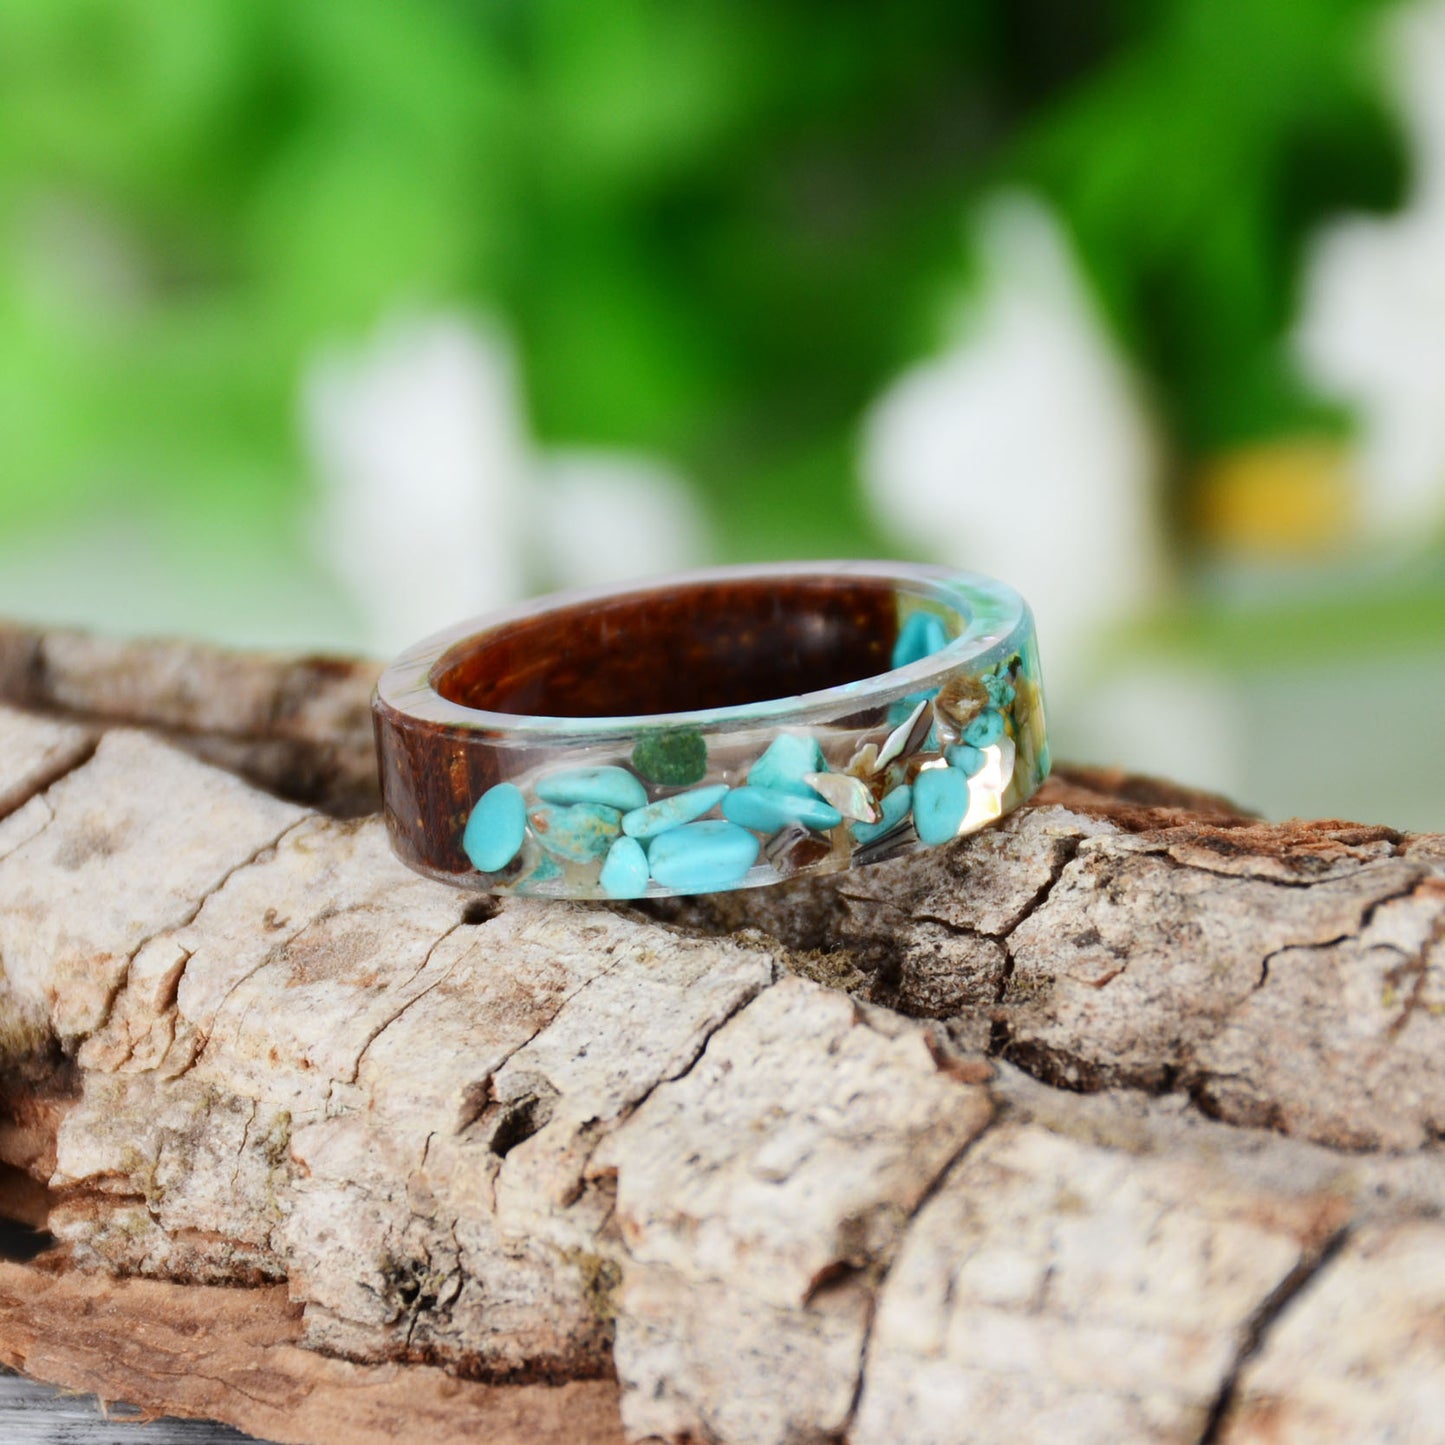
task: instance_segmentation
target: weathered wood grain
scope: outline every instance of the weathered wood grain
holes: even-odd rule
[[[253,1436],[284,1443],[340,1439],[366,1445],[418,1436],[441,1445],[470,1445],[477,1440],[512,1445],[566,1438],[619,1442],[614,1384],[605,1381],[502,1387],[467,1381],[425,1365],[366,1366],[328,1358],[299,1345],[300,1315],[282,1287],[223,1288],[128,1279],[44,1266],[27,1269],[0,1262],[0,1320],[6,1361],[43,1379],[104,1399],[126,1398],[180,1415],[224,1417]]]
[[[87,731],[126,724],[142,726],[186,751],[244,776],[271,792],[348,817],[374,812],[380,803],[368,698],[382,667],[374,662],[324,655],[299,656],[234,652],[182,639],[124,640],[81,631],[0,624],[0,699],[27,711],[74,722]]]
[[[173,1413],[215,1417],[275,1440],[382,1440],[418,1426],[439,1438],[726,1441],[1442,1439],[1445,1080],[1445,840],[1338,822],[1262,823],[1202,794],[1075,769],[1003,825],[941,851],[790,887],[637,906],[476,900],[416,877],[391,858],[378,820],[360,814],[365,668],[0,632],[0,943],[0,1150],[15,1214],[46,1219],[54,1249],[0,1268],[0,1358],[38,1377]]]

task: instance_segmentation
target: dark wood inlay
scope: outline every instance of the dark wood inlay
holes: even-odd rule
[[[502,628],[453,649],[436,667],[432,683],[443,697],[465,706],[516,715],[591,717],[667,713],[748,704],[820,690],[887,671],[897,630],[895,591],[890,585],[849,579],[799,578],[699,584],[616,597],[584,608],[560,609]]]

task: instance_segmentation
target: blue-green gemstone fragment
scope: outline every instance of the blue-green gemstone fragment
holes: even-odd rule
[[[599,884],[610,896],[618,898],[634,898],[644,895],[649,877],[649,860],[642,846],[634,837],[621,836],[612,843],[599,876]]]
[[[695,820],[715,806],[730,791],[727,784],[718,784],[671,795],[625,813],[622,819],[623,832],[634,838],[649,838],[669,829]]]
[[[1016,692],[1006,675],[1000,674],[994,675],[985,675],[982,680],[991,701],[995,707],[1004,708],[1015,702]]]
[[[783,733],[776,737],[747,773],[747,782],[753,786],[813,797],[818,796],[804,780],[805,773],[827,771],[827,765],[817,740],[808,735]]]
[[[663,886],[690,892],[708,892],[731,887],[743,878],[756,860],[760,847],[757,837],[746,829],[724,820],[704,820],[687,824],[660,834],[652,841],[648,853],[652,877]]]
[[[895,669],[903,667],[929,656],[943,648],[948,642],[947,632],[941,618],[931,612],[917,611],[908,617],[899,631],[891,657],[891,667]]]
[[[811,829],[822,830],[831,828],[842,822],[842,814],[830,804],[815,795],[804,795],[773,788],[749,785],[732,790],[723,801],[722,810],[726,818],[739,825],[768,834],[775,833],[789,823],[798,822]]]
[[[524,794],[515,784],[504,782],[495,785],[483,793],[471,813],[463,835],[463,850],[475,868],[482,872],[494,872],[506,867],[521,849],[526,829],[526,808]]]
[[[545,882],[563,875],[563,870],[555,860],[544,854],[539,860],[537,865],[525,879],[525,883],[529,886]]]
[[[971,777],[983,767],[984,755],[980,748],[967,743],[961,743],[948,747],[945,751],[945,756],[950,766],[958,769],[967,777]]]
[[[631,756],[632,764],[643,777],[655,783],[668,786],[687,786],[701,781],[707,770],[707,745],[703,735],[697,728],[673,728],[645,734],[637,741]]]
[[[534,787],[537,797],[547,802],[558,804],[594,803],[609,806],[624,812],[641,807],[647,803],[647,789],[637,777],[625,769],[617,766],[597,766],[566,769],[549,774],[539,779]]]
[[[963,741],[977,748],[984,748],[1000,740],[1006,731],[1003,715],[995,709],[985,709],[970,722],[963,732]]]
[[[969,805],[969,791],[968,780],[961,771],[950,766],[928,769],[918,774],[913,786],[913,813],[915,826],[921,841],[931,846],[947,842],[956,836]]]
[[[530,819],[534,833],[543,848],[557,857],[574,862],[587,862],[603,856],[619,833],[621,815],[617,809],[599,804],[552,805],[542,804],[532,810]]]
[[[911,805],[911,790],[908,784],[901,784],[884,795],[879,804],[881,816],[878,821],[871,823],[853,823],[851,832],[859,845],[865,845],[890,832],[901,823],[908,813]]]

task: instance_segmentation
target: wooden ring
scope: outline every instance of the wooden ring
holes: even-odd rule
[[[711,568],[618,587],[552,594],[448,630],[411,647],[380,677],[373,706],[385,816],[397,856],[429,877],[483,891],[559,897],[634,898],[768,885],[799,875],[835,871],[945,842],[993,821],[1036,791],[1049,767],[1036,641],[1029,608],[1013,589],[977,574],[897,562],[836,561]]]

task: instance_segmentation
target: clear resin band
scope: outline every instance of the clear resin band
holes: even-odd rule
[[[946,842],[988,824],[1033,794],[1050,769],[1037,652],[1030,610],[1013,589],[981,576],[917,564],[847,561],[707,569],[621,588],[556,594],[447,631],[410,649],[382,675],[373,702],[385,811],[394,847],[404,862],[433,878],[491,893],[623,899],[744,888],[853,867]]]

